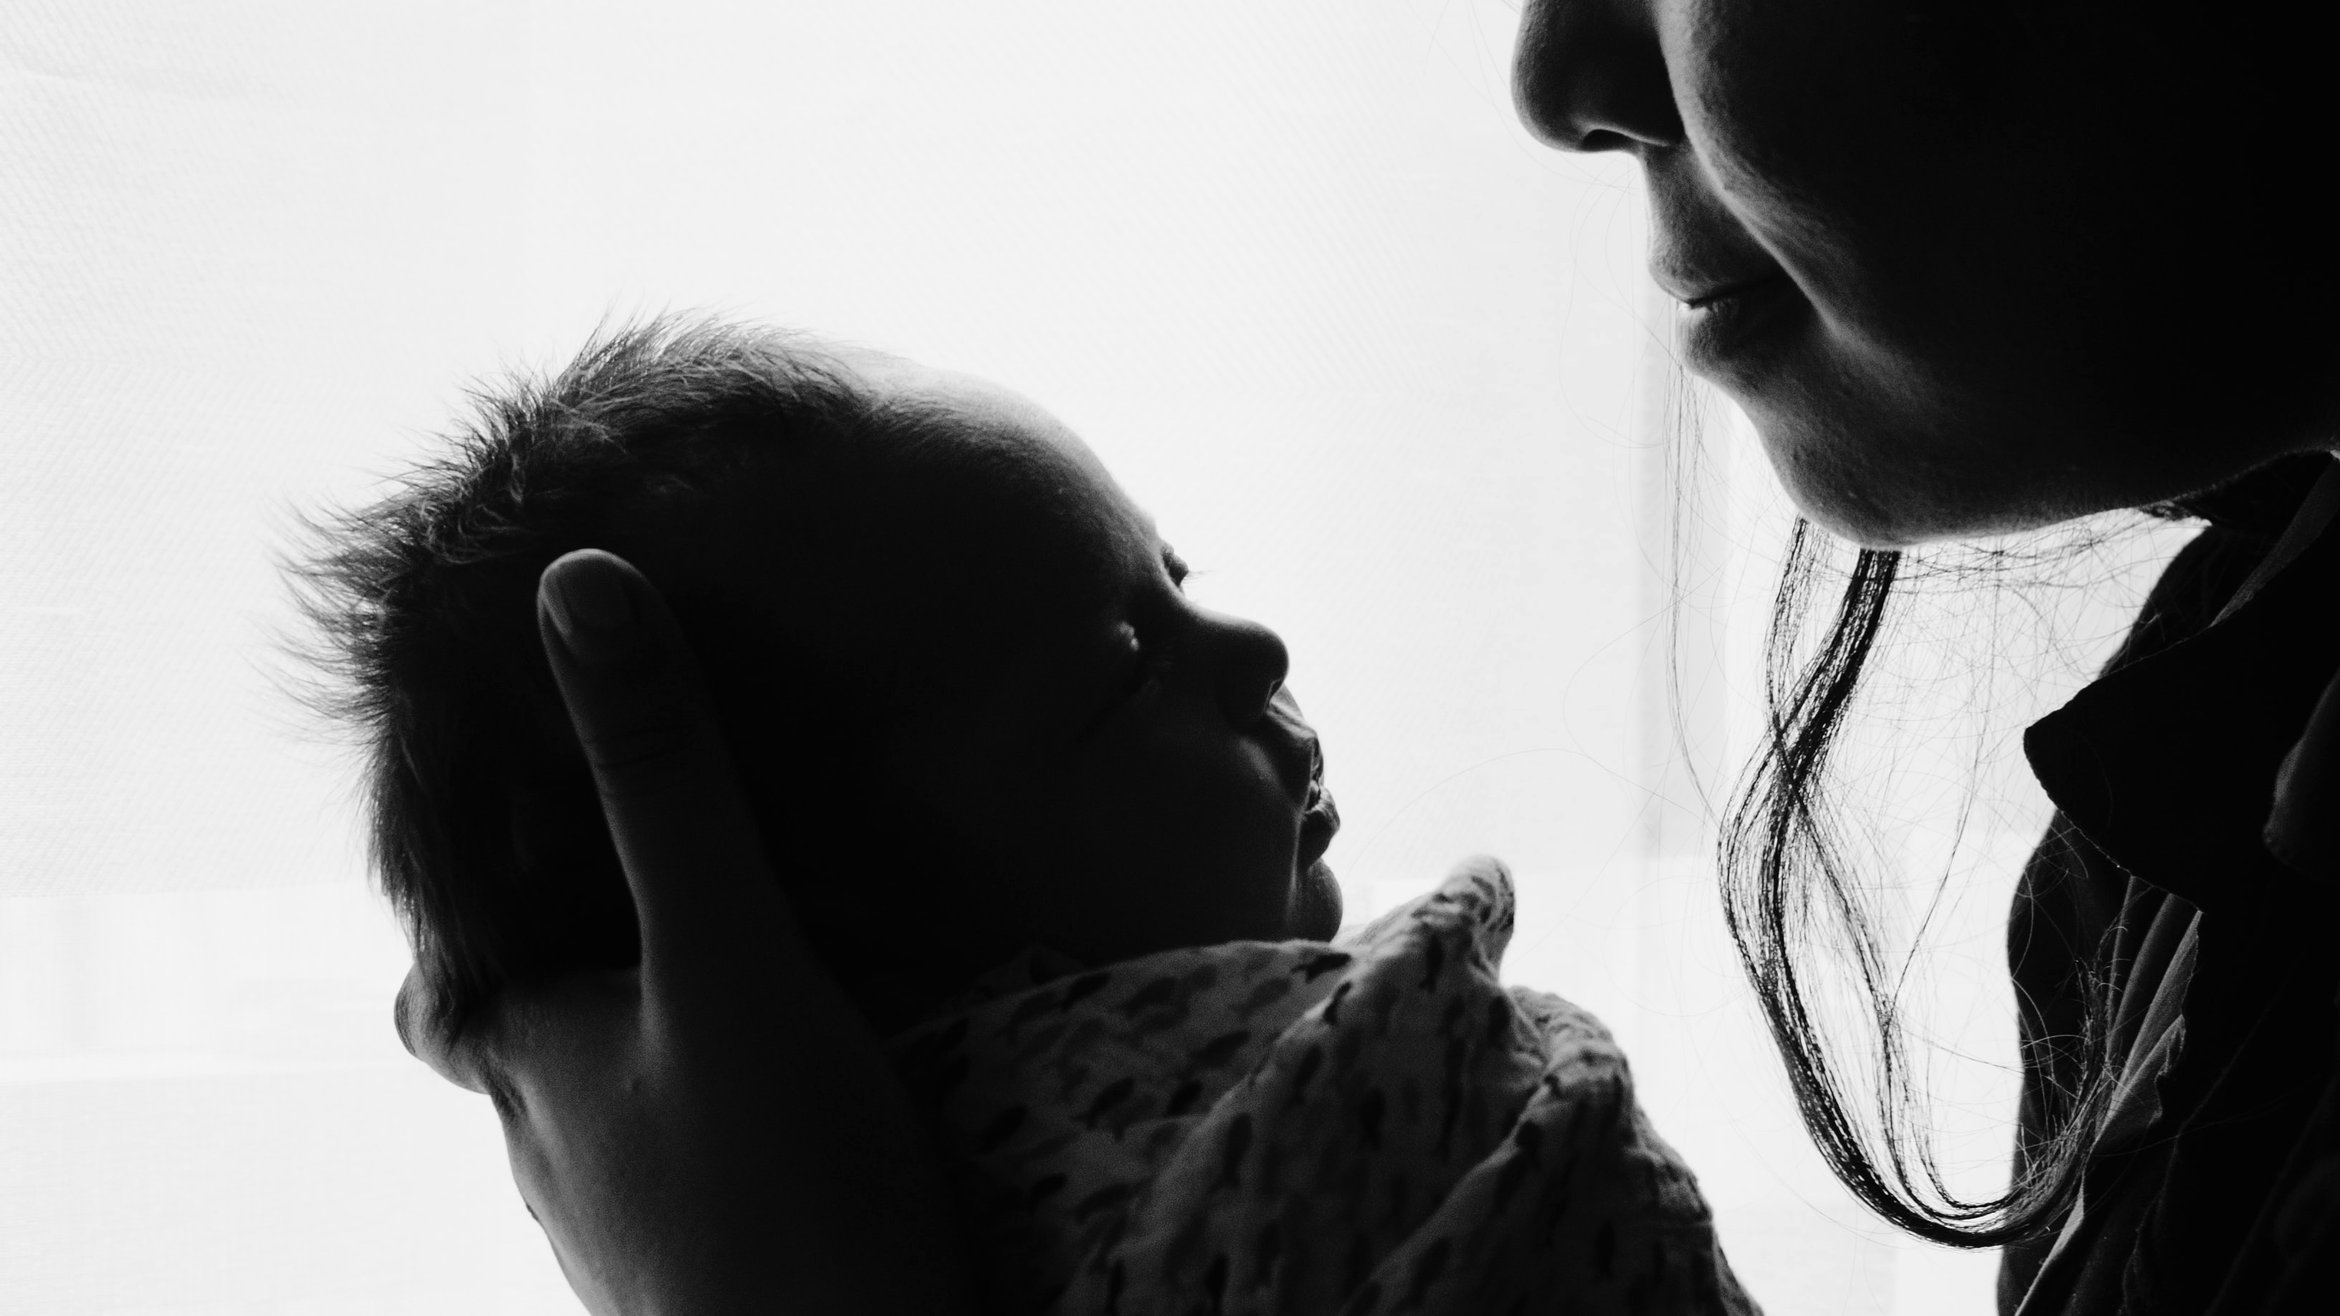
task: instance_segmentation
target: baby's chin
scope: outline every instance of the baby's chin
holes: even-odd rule
[[[1317,941],[1330,941],[1339,929],[1344,911],[1341,889],[1332,870],[1324,860],[1318,859],[1299,875],[1292,900],[1290,925],[1296,938]]]

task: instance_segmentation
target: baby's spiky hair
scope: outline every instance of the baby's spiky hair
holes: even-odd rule
[[[311,519],[312,551],[289,568],[313,637],[306,654],[324,674],[312,703],[357,734],[363,750],[373,865],[447,1011],[441,1026],[459,1025],[499,984],[517,977],[633,963],[639,946],[633,911],[587,770],[541,649],[533,602],[540,573],[560,555],[582,547],[608,548],[642,568],[676,611],[710,680],[753,797],[769,801],[836,787],[737,752],[754,743],[775,687],[769,603],[723,564],[758,527],[757,489],[772,489],[773,456],[807,442],[855,440],[921,426],[928,418],[887,404],[838,354],[796,334],[703,321],[666,319],[602,334],[558,374],[475,392],[476,413],[439,455],[370,507]],[[818,945],[822,923],[851,924],[853,915],[819,908],[798,902]],[[835,766],[849,745],[774,757]],[[799,711],[790,711],[785,736],[813,735]],[[829,691],[856,674],[821,671]]]

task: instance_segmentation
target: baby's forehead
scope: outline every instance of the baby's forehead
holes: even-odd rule
[[[1005,655],[1048,644],[1050,637],[1098,625],[1160,554],[1151,521],[1124,495],[1086,444],[1036,403],[984,381],[899,362],[875,373],[870,382],[890,422],[798,467],[769,502],[740,507],[745,521],[782,525],[767,603],[880,644],[940,644]]]
[[[1084,441],[1067,425],[1030,398],[982,377],[906,363],[882,368],[871,376],[872,384],[887,407],[924,417],[930,436],[973,448],[1020,454],[1027,462],[1043,465],[1065,463],[1104,471]]]
[[[1024,417],[993,413],[974,416],[970,425],[946,427],[924,454],[931,491],[941,505],[928,523],[911,528],[937,556],[931,568],[947,574],[963,571],[973,577],[968,584],[1002,605],[1017,603],[1059,614],[1094,612],[1110,605],[1127,586],[1134,564],[1148,563],[1157,551],[1153,523],[1127,499],[1087,448],[1065,430],[1023,424]]]
[[[951,504],[974,508],[995,518],[1083,530],[1084,549],[1126,551],[1133,535],[1150,545],[1154,533],[1150,519],[1130,501],[1085,441],[1060,420],[1024,396],[978,377],[922,369],[901,382],[888,400],[890,406],[917,418],[906,438],[908,477],[941,486]]]

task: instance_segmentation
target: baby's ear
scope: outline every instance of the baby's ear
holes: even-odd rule
[[[411,968],[394,999],[394,1026],[402,1043],[410,1053],[455,1085],[485,1095],[491,1091],[469,1050],[464,1047],[461,1037],[448,1025],[448,1012],[441,996],[419,967]]]

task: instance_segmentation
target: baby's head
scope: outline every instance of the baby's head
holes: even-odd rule
[[[376,506],[323,524],[324,549],[299,570],[340,691],[330,706],[366,734],[374,853],[384,884],[456,1016],[508,978],[632,962],[637,949],[632,910],[589,777],[540,649],[532,600],[543,567],[574,548],[603,547],[638,565],[671,604],[700,658],[764,835],[816,948],[881,1025],[902,1024],[1029,944],[1094,963],[1213,941],[1330,936],[1339,921],[1339,891],[1320,859],[1336,825],[1313,737],[1284,688],[1286,650],[1267,628],[1198,608],[1180,590],[1185,568],[1079,438],[1027,401],[975,380],[754,328],[664,323],[605,336],[556,378],[488,397],[451,452]]]

